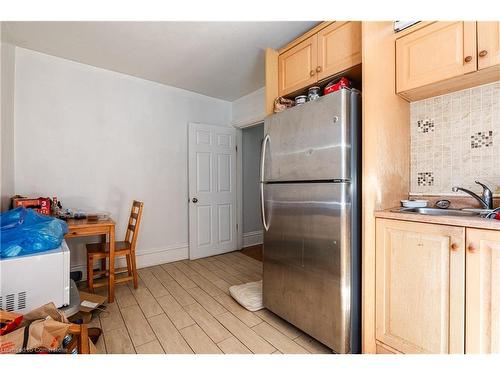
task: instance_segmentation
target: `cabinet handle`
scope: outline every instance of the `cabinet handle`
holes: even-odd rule
[[[316,71],[316,72],[320,73],[322,71],[322,67],[321,66],[317,66]]]
[[[472,243],[468,245],[467,249],[469,253],[475,253],[476,251],[476,246],[475,248],[474,243],[473,245]]]
[[[470,63],[468,62],[472,61],[472,56],[466,56],[464,61],[467,63]]]
[[[456,243],[452,243],[451,246],[451,250],[453,251],[457,251],[459,247]]]
[[[312,71],[311,69],[310,74],[311,77],[315,75],[315,71],[313,69]]]
[[[489,53],[485,50],[483,50],[479,52],[479,57],[484,57]]]

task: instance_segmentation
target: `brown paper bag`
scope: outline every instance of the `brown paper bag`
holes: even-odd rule
[[[89,337],[88,341],[89,345],[89,354],[101,354],[97,348],[92,342]]]
[[[24,316],[24,320],[21,327],[10,333],[0,337],[0,353],[10,353],[35,352],[58,351],[61,347],[62,341],[68,332],[70,325],[65,316],[59,312],[52,302],[34,310]]]
[[[64,323],[68,323],[68,321],[64,314],[61,313],[52,302],[44,305],[24,315],[23,323],[26,324],[29,322],[40,319],[44,319],[50,316],[54,320]]]

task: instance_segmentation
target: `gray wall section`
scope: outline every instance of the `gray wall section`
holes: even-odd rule
[[[263,230],[260,215],[259,167],[260,163],[260,150],[261,144],[264,134],[264,126],[262,124],[249,128],[242,129],[242,145],[243,191],[243,233]]]
[[[15,194],[14,177],[14,115],[15,69],[15,46],[2,41],[0,47],[1,96],[1,115],[0,140],[1,138],[0,155],[0,210],[4,211],[8,209],[10,204],[10,198]],[[1,24],[0,30],[5,25]]]

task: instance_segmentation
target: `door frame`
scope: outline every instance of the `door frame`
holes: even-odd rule
[[[187,230],[188,236],[187,241],[188,255],[188,259],[190,259],[191,252],[190,239],[191,241],[190,224],[190,185],[189,166],[190,158],[189,136],[191,125],[200,125],[217,126],[222,128],[229,127],[236,130],[236,135],[235,137],[237,150],[236,151],[236,222],[237,226],[236,237],[236,250],[241,250],[243,241],[242,230],[242,172],[241,174],[242,166],[241,150],[242,138],[242,131],[238,127],[228,124],[227,126],[205,122],[193,121],[189,121],[186,130],[186,141],[187,145],[186,152],[186,176],[187,190],[186,194],[187,222]]]
[[[256,116],[248,122],[240,123],[235,123],[231,125],[237,130],[237,143],[238,147],[237,158],[237,194],[238,224],[238,238],[237,242],[239,251],[243,248],[243,214],[242,210],[243,204],[243,176],[242,153],[242,134],[243,129],[252,127],[260,125],[264,125],[265,116],[264,115],[260,116]]]

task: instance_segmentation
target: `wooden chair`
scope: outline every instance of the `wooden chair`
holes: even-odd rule
[[[115,277],[115,283],[127,282],[133,279],[134,288],[138,288],[138,281],[135,252],[136,243],[141,220],[143,206],[143,202],[134,201],[132,205],[130,216],[126,233],[125,241],[115,241],[115,257],[126,256],[127,267],[119,268],[115,268],[115,273],[127,272],[127,276]],[[94,288],[106,285],[105,282],[94,283],[94,276],[109,275],[109,271],[106,268],[106,259],[109,258],[109,243],[94,243],[86,245],[87,251],[87,281],[90,292],[94,292]],[[101,270],[94,271],[94,260],[101,260]]]
[[[88,331],[88,326],[85,324],[79,325],[75,324],[71,324],[70,328],[68,333],[72,335],[72,339],[68,344],[66,348],[66,353],[71,354],[76,347],[77,349],[77,354],[90,354],[89,342]]]

